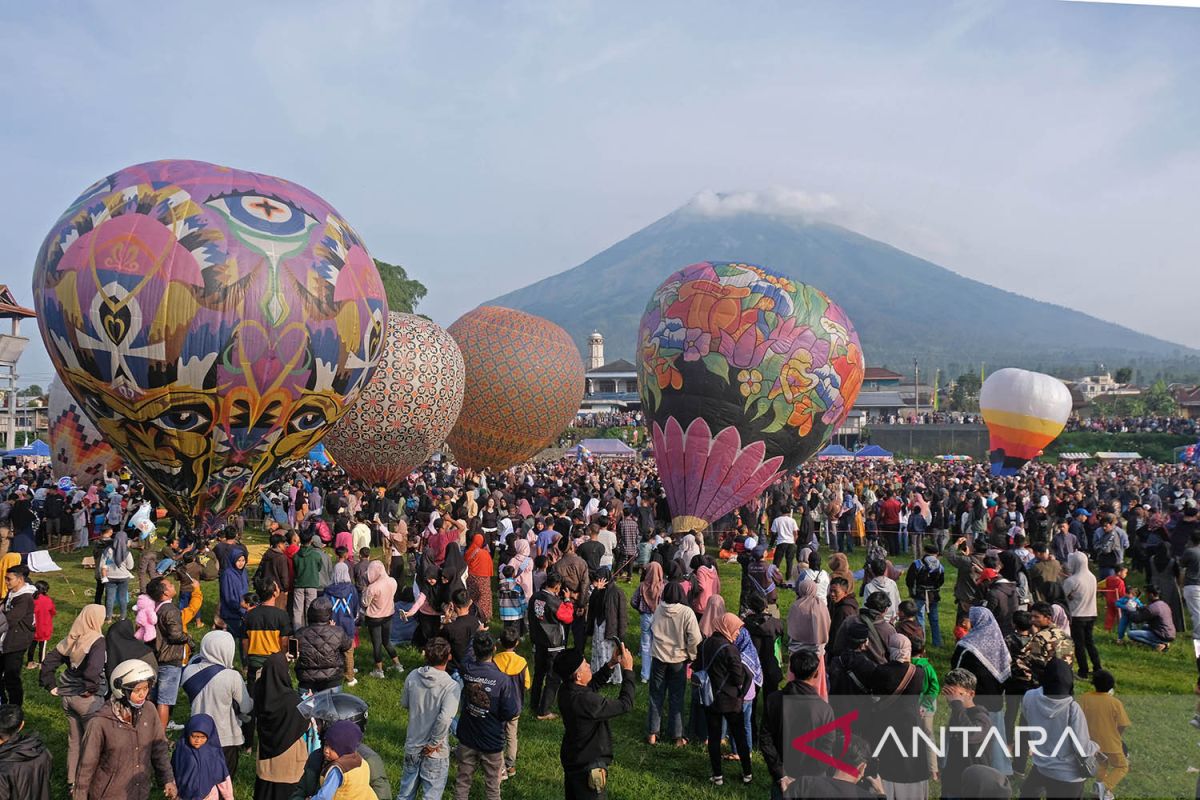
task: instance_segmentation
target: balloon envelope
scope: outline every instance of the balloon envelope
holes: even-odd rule
[[[564,329],[540,317],[502,307],[484,306],[471,310],[447,329],[458,345],[465,363],[466,381],[462,412],[448,440],[457,462],[470,469],[503,469],[529,459],[554,441],[576,415],[583,397],[585,377],[579,350]]]
[[[102,438],[99,431],[56,376],[50,384],[48,402],[48,438],[55,475],[74,478],[79,485],[85,485],[97,478],[103,478],[106,472],[117,472],[121,466],[120,458],[110,445]]]
[[[1004,368],[986,377],[980,392],[980,410],[989,430],[991,471],[996,475],[1014,475],[1026,463],[1035,457],[1061,433],[1071,413],[1072,403],[1070,391],[1062,381],[1049,375],[1015,368]]]
[[[194,161],[159,161],[126,168],[90,186],[57,221],[41,247],[32,281],[40,328],[52,361],[68,390],[149,490],[187,523],[205,530],[217,527],[281,469],[302,458],[354,400],[373,374],[385,334],[387,307],[378,271],[358,236],[330,205],[308,190],[286,180]]]
[[[865,365],[858,337],[844,311],[819,290],[748,263],[703,262],[685,267],[667,278],[650,299],[640,324],[639,383],[643,406],[651,422],[655,456],[677,530],[699,529],[752,499],[786,470],[809,458],[846,418],[861,387]]]
[[[395,485],[429,457],[444,441],[458,418],[463,403],[464,381],[464,359],[453,338],[435,323],[415,315],[392,312],[389,316],[388,334],[378,370],[352,409],[331,428],[324,441],[337,463],[351,475],[374,484]]]

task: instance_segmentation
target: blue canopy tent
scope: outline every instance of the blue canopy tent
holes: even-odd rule
[[[334,463],[331,457],[329,456],[323,443],[318,443],[315,447],[311,449],[308,455],[309,460],[314,462],[322,466],[329,466]]]
[[[40,440],[35,440],[23,447],[7,451],[3,455],[6,457],[41,457],[48,458],[50,455],[50,449],[48,444]]]
[[[893,458],[894,454],[876,445],[866,445],[854,454],[855,458],[870,459],[880,459],[889,460]]]
[[[853,458],[855,454],[838,444],[831,444],[817,453],[816,457],[820,460],[849,459]]]

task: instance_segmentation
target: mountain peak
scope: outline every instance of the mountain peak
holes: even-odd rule
[[[680,215],[714,219],[752,214],[810,221],[824,218],[842,208],[841,203],[833,195],[826,193],[812,193],[802,190],[779,187],[774,187],[761,191],[746,191],[718,192],[708,189],[699,192],[675,213]]]

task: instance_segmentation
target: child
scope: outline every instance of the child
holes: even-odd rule
[[[1093,675],[1094,692],[1087,692],[1076,699],[1087,721],[1089,737],[1099,745],[1099,751],[1103,755],[1096,777],[1096,788],[1100,800],[1108,800],[1114,796],[1113,791],[1129,770],[1122,733],[1132,724],[1122,702],[1114,696],[1115,680],[1112,674],[1099,668]]]
[[[310,800],[333,800],[334,796],[361,797],[375,796],[370,786],[370,769],[357,750],[362,740],[362,731],[353,721],[339,720],[329,725],[324,732],[322,752],[324,759],[321,769],[321,788]]]
[[[203,800],[234,800],[232,782],[213,718],[206,714],[195,714],[186,722],[181,739],[177,744],[171,759],[177,791],[180,798]]]
[[[49,585],[45,580],[40,580],[35,583],[34,611],[35,625],[34,637],[27,654],[27,669],[39,669],[47,648],[47,642],[53,637],[53,618],[57,612],[53,600],[49,596]]]
[[[1119,619],[1117,629],[1117,643],[1123,643],[1127,632],[1137,616],[1138,612],[1144,605],[1140,597],[1141,589],[1127,586],[1125,594],[1115,602],[1119,612]]]
[[[919,712],[921,725],[926,734],[932,738],[933,731],[932,724],[937,708],[937,699],[940,692],[940,682],[937,672],[930,663],[927,656],[924,637],[917,641],[913,641],[911,664],[919,670],[923,671],[923,686],[919,703]],[[937,771],[936,756],[932,748],[928,748],[927,753],[931,775]]]
[[[135,623],[136,627],[135,636],[139,641],[148,643],[154,641],[156,637],[156,627],[158,620],[155,601],[143,592],[138,596],[135,606]]]
[[[528,598],[524,597],[524,589],[516,579],[516,570],[510,563],[502,568],[502,578],[499,584],[499,610],[501,622],[506,630],[511,629],[515,630],[518,637],[524,634],[524,622],[526,614]]]
[[[1110,631],[1117,625],[1119,613],[1120,602],[1126,595],[1126,579],[1128,572],[1128,567],[1118,566],[1114,573],[1105,578],[1100,584],[1100,593],[1104,595],[1106,608],[1104,626],[1106,630]]]
[[[525,692],[531,688],[531,677],[526,660],[514,651],[520,641],[520,636],[515,629],[507,626],[500,633],[498,652],[494,656],[494,664],[503,673],[513,677],[521,707],[524,708]],[[505,772],[501,774],[501,781],[514,777],[516,773],[515,764],[518,752],[518,732],[519,714],[505,723],[505,735],[504,760]]]
[[[370,563],[370,549],[365,547],[358,551],[358,560],[353,562],[352,569],[352,574],[354,583],[360,595],[361,596],[369,582],[367,574]]]

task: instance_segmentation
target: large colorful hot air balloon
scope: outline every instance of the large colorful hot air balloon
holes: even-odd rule
[[[86,485],[96,478],[103,478],[106,472],[115,472],[120,469],[121,460],[67,390],[59,378],[55,377],[49,386],[48,409],[49,422],[48,435],[52,464],[56,475],[73,478],[81,485]]]
[[[446,438],[459,416],[463,401],[464,385],[464,362],[458,346],[448,333],[433,322],[415,315],[392,312],[389,316],[388,333],[378,370],[351,410],[330,429],[324,440],[334,460],[351,475],[374,484],[394,485],[427,459]]]
[[[991,471],[993,475],[1015,475],[1025,463],[1034,458],[1061,433],[1071,413],[1072,403],[1070,391],[1062,381],[1049,375],[1015,368],[1005,368],[992,373],[983,383],[980,394],[980,410],[989,430]]]
[[[195,161],[167,160],[130,167],[94,183],[56,222],[39,253],[32,283],[42,336],[60,377],[98,429],[152,493],[185,523],[201,531],[213,530],[283,468],[302,458],[354,401],[373,374],[386,333],[387,305],[377,268],[355,232],[326,201],[290,181]]]
[[[817,289],[750,264],[707,262],[687,266],[666,279],[650,299],[640,325],[639,385],[644,409],[651,423],[655,457],[677,531],[698,530],[754,498],[785,471],[809,458],[847,417],[863,381],[864,360],[857,334],[843,310]]]
[[[471,469],[503,469],[528,459],[553,442],[576,415],[583,397],[585,378],[580,352],[565,330],[542,318],[502,307],[484,306],[471,310],[447,329],[459,346],[465,363],[466,383],[461,415],[448,439],[457,463]]]

